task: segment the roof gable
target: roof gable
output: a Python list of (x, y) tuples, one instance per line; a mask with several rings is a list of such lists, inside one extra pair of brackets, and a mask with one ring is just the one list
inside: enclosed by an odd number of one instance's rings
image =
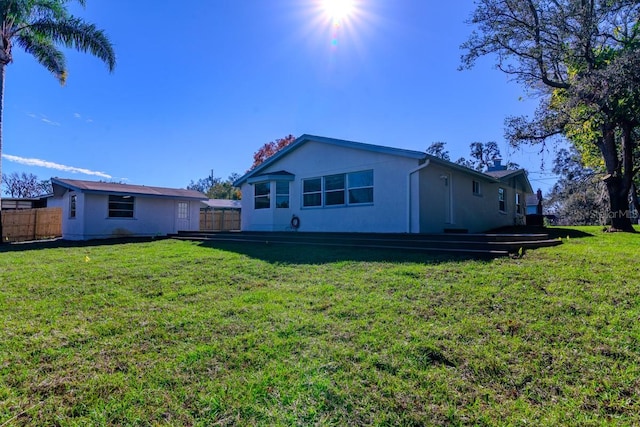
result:
[(239, 186), (252, 177), (259, 175), (266, 169), (305, 144), (312, 141), (330, 145), (378, 153), (423, 160), (427, 155), (423, 152), (370, 144), (358, 142), (305, 134), (298, 138), (293, 142), (266, 160), (262, 164), (251, 170), (234, 182), (234, 186)]
[(51, 180), (54, 187), (54, 194), (57, 186), (59, 187), (81, 192), (109, 194), (120, 194), (136, 196), (189, 199), (204, 200), (208, 198), (203, 194), (194, 190), (179, 189), (126, 184), (89, 181), (67, 179), (53, 178)]

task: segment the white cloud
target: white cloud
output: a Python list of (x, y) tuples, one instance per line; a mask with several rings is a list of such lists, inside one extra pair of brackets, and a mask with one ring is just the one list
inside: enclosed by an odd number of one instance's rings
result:
[(41, 121), (50, 125), (55, 126), (60, 126), (60, 123), (52, 121), (48, 119), (43, 117), (42, 119), (41, 117)]
[(107, 179), (112, 179), (112, 176), (100, 171), (94, 171), (87, 169), (64, 165), (48, 161), (35, 158), (25, 158), (2, 153), (3, 158), (9, 161), (29, 166), (34, 166), (58, 170), (73, 173), (77, 173), (96, 176)]
[(88, 118), (84, 118), (81, 114), (76, 112), (75, 114), (74, 112), (74, 118), (79, 119), (77, 120), (82, 120), (87, 123), (92, 123), (93, 121), (93, 119), (86, 117)]
[(28, 111), (27, 116), (28, 116), (35, 119), (40, 119), (40, 121), (52, 126), (60, 126), (62, 125), (58, 122), (51, 120), (46, 116), (42, 114), (37, 114), (29, 112)]

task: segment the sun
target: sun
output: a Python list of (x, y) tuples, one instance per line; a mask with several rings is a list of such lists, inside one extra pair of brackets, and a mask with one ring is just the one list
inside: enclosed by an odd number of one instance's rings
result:
[(340, 23), (347, 19), (354, 13), (355, 7), (354, 0), (322, 0), (322, 7), (326, 15), (335, 23)]

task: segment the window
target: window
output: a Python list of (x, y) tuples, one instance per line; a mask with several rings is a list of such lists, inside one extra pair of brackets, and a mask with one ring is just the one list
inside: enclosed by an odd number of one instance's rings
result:
[(348, 173), (349, 200), (349, 204), (373, 203), (373, 170)]
[(76, 194), (72, 194), (70, 197), (69, 213), (69, 217), (71, 218), (75, 218), (76, 216), (76, 210), (77, 196)]
[(515, 202), (516, 212), (517, 214), (521, 214), (523, 213), (522, 209), (521, 200), (521, 195), (520, 193), (516, 193), (515, 196)]
[(337, 174), (337, 175), (324, 176), (324, 202), (325, 206), (345, 205), (345, 174)]
[(303, 180), (303, 206), (305, 207), (322, 206), (322, 179), (320, 178), (311, 179)]
[(328, 175), (321, 178), (303, 179), (303, 207), (340, 206), (373, 203), (373, 170), (367, 170), (352, 173)]
[(108, 195), (108, 218), (133, 218), (134, 208), (134, 197), (129, 196)]
[(479, 182), (474, 180), (473, 182), (472, 180), (472, 191), (474, 195), (481, 195), (480, 183)]
[(285, 181), (276, 181), (276, 208), (289, 208), (289, 182)]
[(261, 183), (256, 183), (254, 187), (254, 209), (270, 209), (270, 182), (263, 182)]
[(498, 189), (498, 194), (499, 210), (502, 212), (506, 212), (505, 197), (505, 189), (501, 188)]

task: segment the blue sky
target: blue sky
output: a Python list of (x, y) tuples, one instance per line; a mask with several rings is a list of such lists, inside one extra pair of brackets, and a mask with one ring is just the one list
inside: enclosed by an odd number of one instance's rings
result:
[[(541, 172), (539, 147), (529, 147), (513, 152), (503, 140), (505, 116), (532, 113), (538, 102), (527, 98), (524, 89), (493, 68), (492, 58), (483, 59), (471, 71), (458, 71), (462, 44), (473, 29), (465, 22), (473, 9), (473, 1), (428, 2), (423, 0), (365, 0), (356, 3), (357, 10), (336, 29), (321, 8), (319, 0), (185, 0), (181, 2), (150, 0), (89, 0), (85, 10), (78, 8), (76, 14), (105, 30), (114, 44), (119, 62), (113, 75), (95, 57), (74, 52), (68, 52), (69, 77), (64, 88), (32, 58), (16, 49), (6, 75), (2, 172), (32, 172), (42, 179), (54, 176), (92, 180), (100, 179), (178, 188), (211, 174), (225, 178), (233, 172), (243, 174), (252, 163), (252, 154), (265, 143), (291, 133), (298, 136), (304, 133), (423, 151), (434, 141), (445, 141), (453, 159), (468, 155), (470, 142), (498, 141), (504, 158), (529, 169), (533, 187), (545, 190), (553, 184), (554, 178)], [(550, 169), (553, 152), (545, 154), (546, 170)]]

